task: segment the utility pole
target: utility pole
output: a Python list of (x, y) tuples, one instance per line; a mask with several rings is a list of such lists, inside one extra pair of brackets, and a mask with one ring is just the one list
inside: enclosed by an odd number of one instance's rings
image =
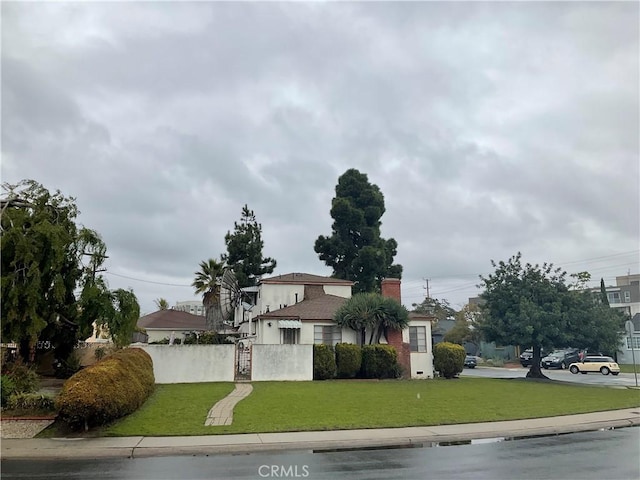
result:
[[(95, 281), (95, 277), (96, 273), (102, 272), (106, 271), (106, 268), (98, 269), (97, 267), (97, 263), (94, 261), (92, 261), (91, 272), (92, 283), (96, 282)], [(83, 255), (89, 256), (93, 259), (95, 257), (101, 259), (100, 263), (102, 263), (106, 258), (110, 258), (107, 255), (96, 253), (83, 252)]]
[(426, 288), (425, 286), (426, 292), (426, 298), (430, 298), (429, 281), (431, 280), (427, 278), (423, 278), (423, 279), (426, 283)]

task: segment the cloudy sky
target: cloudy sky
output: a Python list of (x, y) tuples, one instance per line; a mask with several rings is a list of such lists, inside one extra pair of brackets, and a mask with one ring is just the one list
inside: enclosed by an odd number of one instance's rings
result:
[(637, 2), (491, 3), (165, 3), (2, 3), (2, 182), (14, 183), (28, 177), (77, 199), (81, 224), (99, 231), (108, 245), (107, 280), (112, 288), (134, 288), (144, 313), (154, 310), (154, 298), (165, 297), (170, 303), (195, 298), (190, 284), (200, 261), (225, 252), (224, 236), (247, 203), (263, 226), (264, 254), (278, 259), (276, 274), (295, 272), (331, 274), (312, 249), (317, 236), (331, 234), (330, 204), (338, 177), (350, 167), (366, 173), (385, 195), (382, 235), (400, 243), (396, 261), (404, 266), (402, 298), (406, 306), (423, 299), (428, 278), (430, 294), (460, 307), (477, 292), (478, 275), (491, 272), (490, 259), (505, 260), (520, 250), (527, 262), (553, 262), (571, 272), (586, 270), (612, 284), (616, 276), (639, 270), (639, 6)]

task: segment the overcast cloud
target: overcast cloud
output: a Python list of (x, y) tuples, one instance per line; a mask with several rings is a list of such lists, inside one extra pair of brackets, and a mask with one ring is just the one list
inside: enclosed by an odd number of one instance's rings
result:
[(155, 309), (153, 300), (164, 296), (170, 303), (195, 298), (190, 284), (199, 261), (225, 253), (224, 236), (247, 203), (263, 226), (264, 254), (278, 260), (277, 274), (296, 272), (331, 274), (312, 249), (317, 236), (331, 234), (330, 204), (338, 177), (352, 166), (367, 174), (385, 195), (382, 235), (399, 241), (397, 262), (403, 265), (403, 300), (406, 305), (423, 300), (427, 277), (431, 295), (460, 306), (477, 293), (478, 274), (491, 272), (490, 259), (505, 260), (520, 250), (527, 262), (553, 262), (572, 272), (586, 270), (612, 284), (617, 274), (638, 273), (640, 220), (639, 171), (639, 6), (638, 2), (431, 3), (12, 3), (2, 2), (2, 181), (14, 183), (28, 177), (77, 199), (81, 223), (100, 232), (108, 246), (107, 279), (112, 288), (133, 288), (145, 313)]

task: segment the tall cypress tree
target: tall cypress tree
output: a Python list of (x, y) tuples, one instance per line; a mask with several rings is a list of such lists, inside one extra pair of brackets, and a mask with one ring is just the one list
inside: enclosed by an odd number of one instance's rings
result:
[(401, 278), (402, 266), (392, 263), (397, 251), (397, 243), (393, 238), (386, 240), (380, 236), (381, 218), (385, 211), (384, 197), (378, 186), (369, 182), (367, 175), (355, 169), (348, 169), (338, 180), (330, 212), (333, 220), (331, 236), (319, 236), (315, 243), (314, 250), (326, 265), (332, 267), (334, 277), (355, 282), (354, 292), (376, 292), (380, 290), (381, 280), (386, 277)]
[(605, 279), (601, 278), (600, 287), (600, 291), (601, 299), (602, 303), (608, 307), (610, 306), (609, 303), (606, 289), (605, 285), (604, 280)]

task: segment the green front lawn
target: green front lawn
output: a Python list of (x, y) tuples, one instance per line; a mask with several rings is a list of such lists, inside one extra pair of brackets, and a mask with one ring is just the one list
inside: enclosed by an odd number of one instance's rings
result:
[(108, 436), (135, 436), (194, 435), (373, 428), (417, 426), (509, 420), (581, 413), (640, 406), (640, 392), (636, 390), (583, 386), (516, 380), (462, 378), (454, 380), (397, 381), (254, 382), (251, 395), (239, 403), (234, 410), (233, 424), (229, 426), (203, 426), (209, 408), (235, 388), (229, 383), (158, 385), (156, 391), (139, 411), (103, 429), (100, 434)]
[[(632, 364), (619, 364), (620, 369), (622, 374), (623, 373), (634, 373), (634, 365)], [(636, 365), (635, 367), (636, 371), (640, 376), (640, 365)], [(640, 356), (640, 351), (639, 354)]]

